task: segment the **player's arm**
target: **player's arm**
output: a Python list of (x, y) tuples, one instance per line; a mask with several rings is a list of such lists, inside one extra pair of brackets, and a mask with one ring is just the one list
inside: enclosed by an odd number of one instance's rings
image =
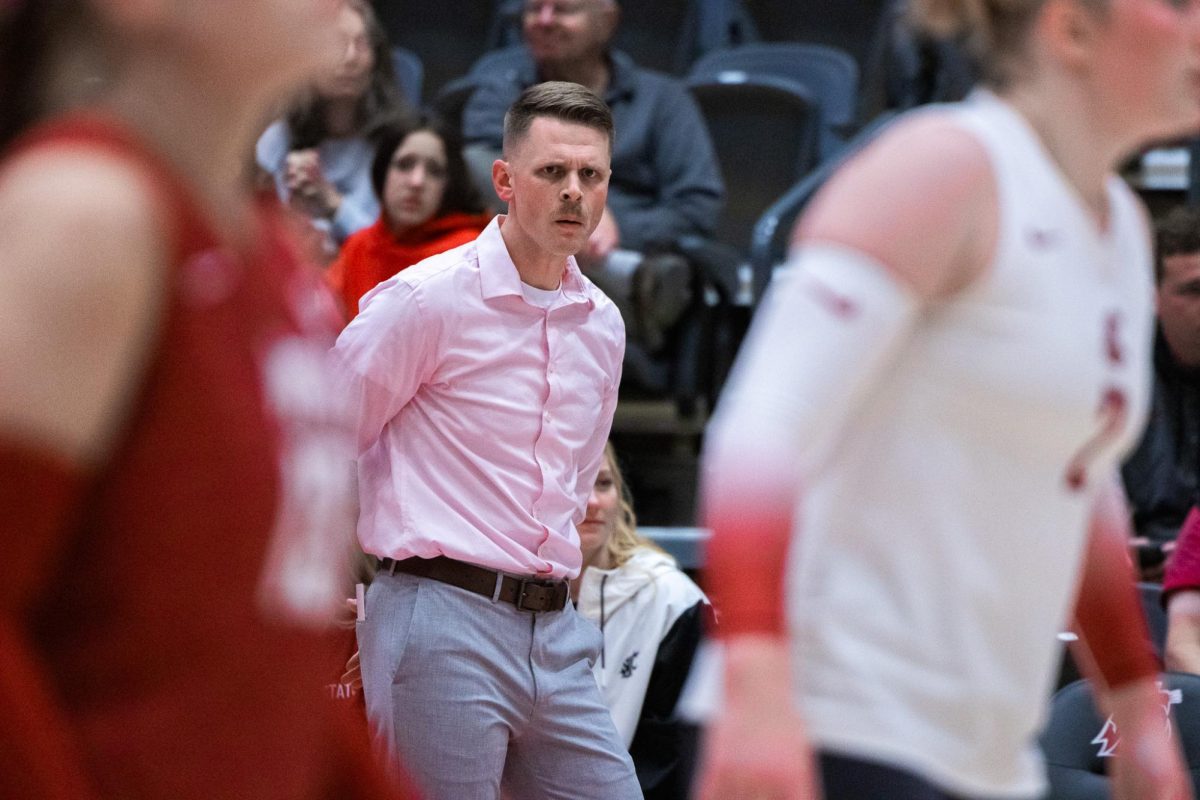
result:
[(29, 617), (39, 600), (53, 589), (55, 563), (64, 548), (90, 474), (104, 463), (149, 352), (159, 314), (165, 246), (149, 193), (127, 166), (90, 153), (34, 153), (10, 165), (0, 182), (0, 355), (0, 541), (5, 543), (5, 577), (0, 595), (0, 783), (17, 796), (76, 799), (92, 796), (77, 748), (40, 655), (29, 634)]
[(1102, 487), (1094, 503), (1075, 610), (1075, 627), (1083, 654), (1078, 661), (1095, 688), (1100, 706), (1110, 711), (1120, 733), (1121, 744), (1111, 770), (1114, 794), (1117, 799), (1156, 798), (1179, 800), (1191, 797), (1190, 783), (1185, 774), (1177, 745), (1171, 742), (1164, 725), (1162, 704), (1157, 681), (1158, 669), (1141, 606), (1136, 593), (1133, 567), (1128, 555), (1129, 516), (1119, 481), (1115, 475)]
[(784, 578), (797, 507), (805, 480), (818, 472), (858, 407), (915, 326), (923, 305), (967, 285), (989, 263), (995, 237), (996, 192), (986, 154), (975, 139), (934, 116), (907, 121), (851, 162), (820, 195), (802, 223), (788, 268), (779, 274), (757, 315), (706, 439), (703, 498), (705, 522), (713, 530), (707, 557), (707, 587), (717, 609), (726, 656), (724, 717), (713, 727), (703, 798), (734, 796), (745, 789), (779, 791), (779, 797), (808, 797), (802, 726), (791, 706), (792, 672), (785, 635)]

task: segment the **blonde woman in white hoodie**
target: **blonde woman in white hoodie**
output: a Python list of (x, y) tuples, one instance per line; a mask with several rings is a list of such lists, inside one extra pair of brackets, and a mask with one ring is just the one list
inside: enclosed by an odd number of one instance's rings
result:
[(572, 594), (580, 613), (599, 626), (605, 640), (594, 671), (618, 731), (631, 752), (646, 799), (686, 797), (689, 777), (680, 766), (681, 729), (673, 712), (697, 646), (709, 603), (697, 585), (679, 569), (673, 558), (637, 533), (636, 516), (611, 443), (587, 504), (586, 519), (578, 525), (584, 568), (579, 578), (572, 583)]

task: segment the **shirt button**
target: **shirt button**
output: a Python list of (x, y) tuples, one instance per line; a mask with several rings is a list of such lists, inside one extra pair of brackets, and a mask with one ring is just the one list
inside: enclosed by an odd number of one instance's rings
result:
[(544, 421), (548, 423), (550, 422), (551, 418), (550, 412), (546, 412), (544, 415)]

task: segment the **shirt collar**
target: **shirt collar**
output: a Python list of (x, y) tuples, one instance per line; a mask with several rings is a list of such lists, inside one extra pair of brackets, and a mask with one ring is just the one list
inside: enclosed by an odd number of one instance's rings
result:
[[(520, 275), (509, 253), (499, 228), (507, 215), (497, 215), (477, 238), (476, 245), (479, 262), (482, 297), (486, 300), (506, 295), (515, 295), (523, 298)], [(574, 257), (568, 256), (561, 278), (563, 299), (568, 303), (593, 303), (586, 289), (586, 284)]]

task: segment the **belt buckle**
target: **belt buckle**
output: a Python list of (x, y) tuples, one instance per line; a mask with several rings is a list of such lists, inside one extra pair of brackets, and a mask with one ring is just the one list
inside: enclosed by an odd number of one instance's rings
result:
[[(527, 611), (531, 613), (536, 613), (547, 610), (546, 599), (543, 594), (540, 601), (543, 608), (531, 608), (524, 605), (527, 594), (527, 587), (534, 586), (543, 589), (553, 589), (554, 583), (537, 579), (528, 578), (519, 580), (516, 598), (514, 602), (515, 607), (520, 611)], [(551, 595), (550, 600), (554, 597)]]
[(518, 611), (528, 611), (535, 614), (537, 610), (525, 608), (524, 603), (527, 586), (532, 583), (537, 582), (529, 579), (520, 579), (518, 585), (516, 598), (514, 604)]

